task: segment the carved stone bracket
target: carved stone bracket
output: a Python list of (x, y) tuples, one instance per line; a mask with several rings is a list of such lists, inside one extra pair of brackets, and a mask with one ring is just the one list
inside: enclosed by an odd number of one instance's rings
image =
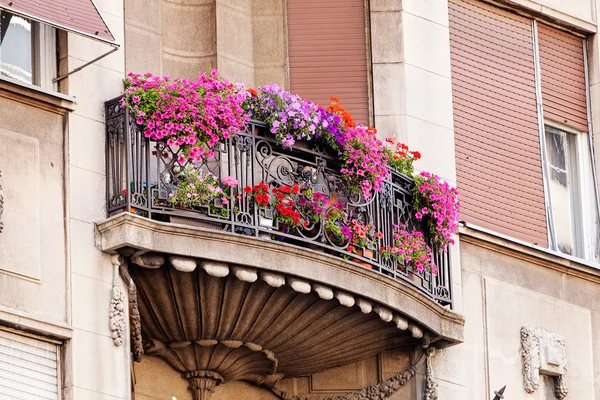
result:
[(564, 339), (560, 335), (537, 328), (525, 327), (521, 329), (521, 338), (524, 386), (527, 393), (533, 393), (539, 388), (540, 380), (540, 375), (546, 375), (554, 378), (554, 394), (557, 399), (562, 399), (566, 398), (568, 391), (566, 380), (567, 369), (565, 343)]
[(3, 222), (3, 218), (2, 220), (4, 208), (3, 191), (2, 173), (0, 170), (0, 234), (3, 230), (4, 225)]
[(425, 350), (426, 358), (426, 370), (424, 400), (438, 400), (437, 390), (438, 384), (435, 382), (432, 365), (432, 358), (435, 353), (435, 348), (429, 347)]
[(125, 304), (126, 297), (119, 280), (119, 268), (122, 262), (122, 258), (118, 255), (113, 255), (111, 258), (111, 262), (114, 268), (112, 294), (109, 312), (109, 324), (113, 341), (116, 346), (120, 346), (124, 343), (125, 327)]

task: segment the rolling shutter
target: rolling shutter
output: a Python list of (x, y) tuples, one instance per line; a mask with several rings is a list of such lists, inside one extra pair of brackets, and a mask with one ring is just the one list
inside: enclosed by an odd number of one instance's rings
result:
[(290, 87), (291, 91), (324, 107), (328, 105), (332, 96), (339, 97), (341, 103), (353, 116), (355, 120), (368, 125), (369, 119), (368, 86), (367, 81), (367, 61), (364, 0), (288, 0), (287, 5)]
[(547, 248), (547, 231), (536, 100), (533, 43), (531, 20), (478, 1), (466, 0), (450, 0), (449, 14), (457, 179), (457, 184), (461, 194), (461, 218), (476, 225)]
[(40, 340), (6, 331), (0, 329), (0, 399), (21, 400), (53, 400), (58, 399), (58, 382), (57, 345)]
[(542, 99), (544, 114), (544, 118), (570, 126), (582, 132), (588, 132), (588, 127), (583, 46), (583, 39), (540, 23), (538, 27), (538, 35), (542, 89)]

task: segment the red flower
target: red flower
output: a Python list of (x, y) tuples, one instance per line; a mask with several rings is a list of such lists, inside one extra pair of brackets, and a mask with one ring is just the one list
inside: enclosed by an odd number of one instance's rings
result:
[(285, 199), (283, 198), (285, 198), (283, 194), (279, 193), (277, 195), (277, 199), (281, 201)]
[(294, 194), (298, 194), (299, 192), (299, 185), (296, 183), (294, 183), (293, 188), (293, 190), (292, 188)]
[(251, 88), (250, 88), (246, 90), (248, 91), (247, 92), (251, 94), (254, 98), (255, 97), (258, 95), (257, 91)]
[(248, 193), (252, 192), (252, 188), (250, 186), (246, 186), (244, 189), (245, 194), (246, 193)]
[(354, 246), (350, 245), (347, 248), (348, 251), (352, 253), (356, 252), (355, 251), (355, 250)]
[(415, 159), (418, 160), (422, 157), (421, 156), (420, 152), (416, 151), (413, 151), (412, 153)]

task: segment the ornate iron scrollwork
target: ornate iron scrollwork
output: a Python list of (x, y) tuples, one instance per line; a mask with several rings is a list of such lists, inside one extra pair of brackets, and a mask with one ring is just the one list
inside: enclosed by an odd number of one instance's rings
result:
[[(340, 171), (340, 160), (317, 141), (297, 142), (291, 150), (279, 144), (266, 125), (256, 121), (250, 121), (243, 130), (229, 139), (222, 140), (215, 148), (214, 158), (206, 156), (193, 163), (199, 168), (220, 178), (232, 175), (239, 183), (229, 193), (234, 200), (216, 210), (214, 205), (201, 206), (194, 209), (181, 209), (168, 201), (168, 195), (176, 186), (179, 178), (190, 161), (182, 157), (182, 149), (146, 139), (129, 111), (119, 107), (116, 100), (107, 104), (107, 209), (110, 216), (125, 210), (163, 221), (192, 221), (195, 226), (202, 226), (247, 235), (283, 241), (370, 264), (373, 270), (396, 279), (404, 280), (444, 305), (452, 304), (449, 259), (446, 254), (436, 253), (434, 258), (441, 273), (436, 277), (425, 271), (421, 272), (407, 270), (404, 265), (391, 258), (385, 259), (379, 254), (380, 247), (393, 245), (394, 225), (404, 225), (410, 230), (420, 228), (413, 215), (412, 194), (413, 180), (392, 171), (390, 179), (383, 182), (382, 191), (368, 198), (349, 190), (347, 183)], [(382, 241), (366, 250), (374, 250), (374, 255), (359, 255), (348, 250), (351, 241), (332, 237), (331, 230), (326, 228), (324, 219), (306, 218), (308, 225), (294, 230), (277, 222), (277, 212), (267, 207), (258, 207), (242, 195), (245, 187), (257, 185), (264, 181), (271, 189), (283, 185), (298, 185), (324, 195), (330, 207), (340, 203), (348, 220), (355, 219), (363, 224), (372, 223), (383, 235)], [(310, 217), (310, 211), (300, 210), (304, 217)]]

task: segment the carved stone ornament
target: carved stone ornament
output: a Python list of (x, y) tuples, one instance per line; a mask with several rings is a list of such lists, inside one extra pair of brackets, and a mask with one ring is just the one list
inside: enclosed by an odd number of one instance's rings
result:
[[(319, 398), (318, 400), (383, 400), (388, 398), (401, 389), (416, 373), (417, 365), (421, 362), (421, 358), (416, 364), (406, 370), (387, 379), (375, 385), (365, 388), (358, 392), (352, 392), (342, 395), (323, 398)], [(317, 400), (313, 397), (297, 396), (289, 395), (288, 393), (279, 391), (274, 388), (272, 389), (282, 400)]]
[(125, 294), (119, 280), (119, 268), (122, 260), (120, 256), (114, 255), (111, 259), (114, 269), (112, 295), (109, 312), (109, 324), (113, 341), (116, 346), (120, 346), (124, 343), (125, 327), (125, 305), (124, 305), (126, 298)]
[(0, 170), (0, 234), (3, 230), (3, 226), (4, 228), (3, 222), (3, 218), (2, 220), (4, 208), (3, 192), (2, 173)]
[(566, 379), (567, 373), (566, 353), (564, 340), (560, 335), (537, 328), (525, 327), (521, 329), (521, 337), (524, 386), (526, 392), (532, 394), (539, 388), (540, 380), (540, 375), (546, 375), (554, 378), (554, 394), (557, 399), (563, 399), (567, 397), (568, 391)]
[(432, 365), (432, 358), (435, 353), (435, 348), (429, 346), (425, 351), (427, 357), (426, 360), (426, 368), (424, 400), (438, 400), (437, 390), (438, 384), (435, 382)]

